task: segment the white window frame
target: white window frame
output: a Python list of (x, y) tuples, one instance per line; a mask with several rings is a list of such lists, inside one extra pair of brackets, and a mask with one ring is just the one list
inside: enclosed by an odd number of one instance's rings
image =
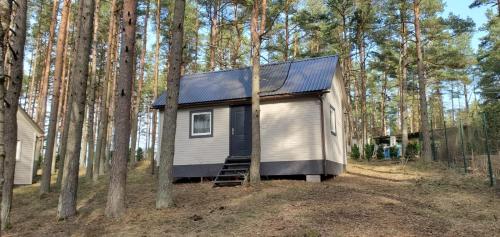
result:
[(330, 106), (330, 128), (331, 134), (335, 136), (337, 135), (336, 118), (335, 108), (332, 106)]
[(20, 140), (17, 140), (16, 147), (16, 161), (17, 161), (21, 160), (21, 152), (22, 144)]
[[(204, 110), (202, 111), (192, 111), (190, 114), (190, 121), (191, 119), (190, 126), (190, 136), (191, 138), (206, 137), (211, 137), (213, 134), (213, 111), (211, 110)], [(194, 133), (194, 119), (196, 115), (209, 115), (210, 120), (209, 125), (209, 131), (205, 133)]]

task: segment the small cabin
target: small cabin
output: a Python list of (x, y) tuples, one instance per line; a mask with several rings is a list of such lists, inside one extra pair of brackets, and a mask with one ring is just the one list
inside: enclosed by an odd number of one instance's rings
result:
[[(347, 152), (347, 124), (346, 117), (347, 99), (338, 56), (328, 56), (316, 58), (289, 61), (262, 65), (260, 89), (261, 105), (260, 123), (261, 129), (261, 176), (276, 176), (299, 175), (312, 176), (316, 179), (321, 176), (338, 175), (345, 171)], [(250, 67), (188, 75), (181, 77), (180, 86), (173, 177), (216, 177), (238, 164), (228, 164), (240, 160), (249, 162), (251, 151), (251, 115), (252, 71)], [(161, 139), (162, 126), (167, 95), (164, 91), (153, 103), (153, 108), (159, 109), (159, 139)], [(161, 150), (158, 144), (157, 152)]]
[(23, 108), (19, 108), (17, 112), (17, 119), (18, 129), (16, 151), (16, 162), (15, 169), (14, 184), (19, 185), (32, 184), (34, 175), (36, 171), (34, 169), (37, 158), (39, 156), (37, 147), (41, 145), (41, 138), (43, 135), (43, 131), (33, 120)]

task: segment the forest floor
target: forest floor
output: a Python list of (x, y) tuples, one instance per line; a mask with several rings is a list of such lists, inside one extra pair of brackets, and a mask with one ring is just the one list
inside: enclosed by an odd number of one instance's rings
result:
[(2, 234), (6, 236), (295, 236), (500, 236), (500, 191), (488, 187), (486, 179), (474, 176), (465, 176), (436, 164), (409, 163), (404, 170), (399, 164), (388, 161), (350, 162), (347, 173), (321, 183), (308, 183), (298, 180), (280, 180), (264, 181), (259, 187), (242, 187), (212, 188), (212, 182), (175, 184), (175, 200), (178, 206), (167, 210), (155, 210), (156, 180), (149, 174), (149, 162), (141, 162), (138, 167), (129, 173), (127, 187), (127, 214), (119, 220), (108, 220), (104, 214), (107, 190), (107, 180), (103, 179), (96, 185), (81, 177), (78, 196), (78, 216), (62, 221), (56, 221), (58, 194), (54, 192), (40, 200), (38, 193), (39, 184), (17, 187), (14, 192), (14, 201), (12, 211), (12, 228)]

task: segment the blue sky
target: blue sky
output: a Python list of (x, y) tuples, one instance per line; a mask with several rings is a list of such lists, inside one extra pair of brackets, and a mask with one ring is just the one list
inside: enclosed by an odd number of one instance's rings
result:
[[(476, 31), (473, 36), (471, 44), (472, 48), (476, 51), (480, 42), (480, 38), (486, 34), (487, 32), (479, 30), (487, 21), (486, 13), (488, 9), (492, 9), (491, 6), (475, 8), (470, 9), (468, 6), (474, 1), (472, 0), (444, 0), (445, 4), (446, 4), (445, 9), (443, 16), (447, 16), (450, 12), (463, 18), (470, 17), (476, 24)], [(446, 109), (451, 109), (452, 105), (449, 94), (445, 90), (444, 101)], [(465, 106), (463, 101), (463, 97), (461, 94), (460, 98), (456, 99), (454, 106), (456, 108), (462, 108)], [(473, 88), (469, 88), (468, 94), (471, 101), (475, 98), (474, 95)], [(461, 93), (463, 93), (462, 89), (455, 88)], [(470, 86), (474, 86), (474, 83)]]
[(445, 4), (446, 4), (445, 9), (444, 16), (447, 16), (450, 12), (463, 18), (469, 17), (473, 19), (476, 24), (476, 31), (473, 37), (472, 42), (472, 46), (474, 50), (477, 50), (481, 37), (485, 35), (485, 32), (479, 30), (479, 28), (483, 26), (487, 22), (486, 13), (487, 9), (492, 7), (486, 7), (474, 8), (470, 9), (468, 6), (472, 3), (473, 0), (444, 0)]

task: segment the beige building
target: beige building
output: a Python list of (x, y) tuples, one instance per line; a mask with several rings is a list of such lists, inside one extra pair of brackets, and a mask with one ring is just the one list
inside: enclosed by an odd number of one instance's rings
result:
[(34, 172), (34, 165), (39, 154), (35, 154), (38, 149), (35, 148), (40, 145), (42, 139), (40, 139), (43, 135), (43, 131), (23, 109), (19, 108), (17, 114), (18, 133), (17, 137), (16, 156), (16, 162), (15, 171), (14, 184), (32, 184), (33, 180)]
[[(322, 176), (337, 175), (342, 173), (346, 165), (347, 149), (346, 134), (347, 128), (346, 117), (347, 99), (341, 75), (341, 70), (337, 55), (317, 58), (262, 65), (261, 70), (261, 176), (273, 176), (302, 175), (318, 179)], [(216, 184), (234, 184), (244, 179), (248, 171), (251, 148), (251, 68), (247, 68), (190, 75), (186, 75), (181, 79), (174, 163), (174, 177), (216, 177)], [(154, 102), (153, 107), (160, 110), (159, 123), (159, 141), (161, 137), (164, 107), (167, 97), (165, 92)]]

